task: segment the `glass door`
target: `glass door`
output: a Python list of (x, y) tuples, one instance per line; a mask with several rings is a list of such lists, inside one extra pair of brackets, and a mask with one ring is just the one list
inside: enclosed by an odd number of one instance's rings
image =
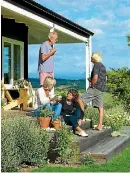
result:
[(16, 80), (24, 78), (24, 43), (20, 41), (4, 37), (2, 37), (2, 80), (7, 88), (12, 88), (14, 80)]

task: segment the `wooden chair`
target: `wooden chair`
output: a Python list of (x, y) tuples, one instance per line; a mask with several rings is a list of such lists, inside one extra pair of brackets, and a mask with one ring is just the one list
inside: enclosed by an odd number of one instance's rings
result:
[(3, 99), (5, 96), (8, 100), (8, 104), (4, 106), (3, 105), (3, 110), (9, 110), (19, 105), (20, 105), (20, 109), (23, 110), (27, 110), (28, 108), (28, 104), (32, 102), (32, 99), (29, 98), (28, 93), (28, 89), (26, 88), (20, 88), (19, 91), (20, 95), (18, 99), (13, 100), (13, 99), (10, 94), (8, 90), (4, 84), (5, 83), (1, 82), (2, 95)]

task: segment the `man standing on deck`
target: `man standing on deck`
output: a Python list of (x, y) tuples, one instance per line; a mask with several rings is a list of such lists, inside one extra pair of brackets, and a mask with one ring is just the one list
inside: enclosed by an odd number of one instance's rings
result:
[(103, 127), (102, 126), (104, 116), (103, 99), (103, 93), (105, 92), (106, 88), (106, 70), (105, 66), (100, 62), (102, 62), (102, 58), (100, 54), (101, 53), (96, 52), (92, 54), (91, 61), (94, 65), (92, 70), (90, 82), (90, 85), (86, 93), (84, 93), (81, 97), (81, 98), (85, 104), (86, 102), (86, 104), (92, 101), (92, 106), (98, 108), (99, 114), (99, 119), (98, 126), (95, 128), (98, 130), (102, 130)]
[(56, 51), (56, 48), (54, 48), (54, 44), (58, 41), (58, 33), (56, 32), (50, 32), (48, 36), (48, 40), (42, 43), (42, 44), (39, 51), (38, 69), (40, 81), (40, 86), (43, 86), (43, 83), (46, 77), (49, 76), (55, 77), (54, 76), (54, 55)]

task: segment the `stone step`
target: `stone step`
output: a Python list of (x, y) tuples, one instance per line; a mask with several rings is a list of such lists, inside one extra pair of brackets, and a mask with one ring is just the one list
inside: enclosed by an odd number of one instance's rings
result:
[(90, 155), (96, 159), (97, 163), (105, 163), (110, 160), (113, 156), (115, 156), (119, 153), (126, 147), (130, 145), (130, 136), (120, 136), (118, 137), (110, 137), (106, 138), (103, 140), (99, 142), (93, 146), (82, 152), (81, 152), (80, 156), (83, 157), (88, 156), (86, 155)]
[(84, 131), (88, 134), (88, 137), (75, 136), (75, 140), (76, 140), (80, 147), (80, 152), (82, 152), (87, 149), (93, 146), (97, 143), (101, 141), (111, 135), (112, 129), (111, 128), (105, 129), (104, 129), (101, 131), (89, 129)]

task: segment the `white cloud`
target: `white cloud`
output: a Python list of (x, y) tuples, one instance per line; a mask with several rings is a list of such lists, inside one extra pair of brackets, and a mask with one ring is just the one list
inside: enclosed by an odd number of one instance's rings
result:
[(92, 31), (96, 34), (103, 34), (104, 32), (100, 29), (93, 29)]
[(108, 25), (108, 21), (104, 20), (100, 20), (95, 18), (87, 19), (79, 18), (81, 19), (77, 19), (76, 22), (77, 23), (85, 27), (94, 28)]
[(101, 28), (108, 25), (108, 21), (96, 19), (94, 18), (90, 18), (92, 19), (77, 19), (76, 22), (77, 23), (80, 25), (81, 25), (86, 28), (90, 30), (96, 34), (97, 35), (99, 35), (100, 33), (100, 35), (105, 33), (104, 32)]

